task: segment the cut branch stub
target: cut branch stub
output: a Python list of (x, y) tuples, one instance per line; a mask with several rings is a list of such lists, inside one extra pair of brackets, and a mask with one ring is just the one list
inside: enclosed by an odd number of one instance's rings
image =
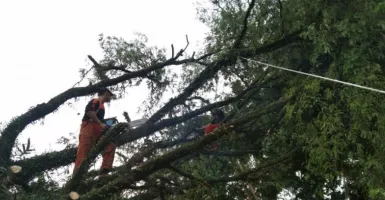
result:
[(16, 174), (21, 172), (22, 171), (22, 167), (21, 166), (13, 165), (14, 166), (10, 166), (9, 169), (10, 169), (12, 173)]
[(71, 200), (78, 200), (80, 197), (80, 195), (76, 192), (73, 191), (69, 193), (69, 198), (70, 196)]

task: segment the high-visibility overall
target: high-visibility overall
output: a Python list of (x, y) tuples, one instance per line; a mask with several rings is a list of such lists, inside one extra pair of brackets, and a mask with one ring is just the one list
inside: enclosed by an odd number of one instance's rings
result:
[[(218, 124), (212, 123), (210, 124), (208, 124), (205, 128), (205, 135), (210, 134), (218, 127)], [(214, 142), (212, 145), (211, 143), (211, 148), (215, 150), (216, 148), (217, 150), (217, 146)]]
[[(87, 105), (85, 110), (85, 114), (83, 118), (83, 121), (81, 125), (79, 137), (79, 145), (77, 151), (76, 159), (75, 163), (74, 172), (78, 169), (82, 161), (87, 155), (95, 144), (101, 139), (103, 130), (99, 124), (93, 121), (88, 117), (87, 112), (90, 111), (95, 111), (97, 116), (99, 120), (103, 120), (105, 111), (103, 103), (98, 99), (92, 99)], [(103, 158), (101, 169), (101, 174), (109, 173), (107, 172), (112, 168), (116, 146), (115, 144), (110, 144), (105, 150), (102, 154)]]

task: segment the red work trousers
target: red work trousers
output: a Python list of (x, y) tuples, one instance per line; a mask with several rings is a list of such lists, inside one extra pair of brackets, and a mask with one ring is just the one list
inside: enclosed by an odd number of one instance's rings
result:
[[(103, 130), (99, 124), (92, 122), (83, 122), (81, 125), (80, 133), (79, 138), (79, 146), (78, 146), (76, 158), (75, 165), (73, 173), (78, 169), (83, 159), (85, 158), (92, 148), (98, 142), (102, 136), (102, 134)], [(115, 144), (111, 143), (105, 150), (102, 154), (103, 159), (101, 169), (101, 171), (106, 170), (110, 170), (112, 167), (116, 146)]]

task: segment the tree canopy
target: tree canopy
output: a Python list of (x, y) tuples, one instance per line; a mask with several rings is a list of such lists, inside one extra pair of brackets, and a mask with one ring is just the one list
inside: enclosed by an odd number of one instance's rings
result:
[[(217, 0), (213, 1), (199, 1), (197, 17), (211, 29), (200, 51), (188, 55), (189, 41), (186, 35), (186, 47), (179, 50), (171, 46), (171, 55), (164, 49), (148, 45), (146, 36), (138, 34), (136, 39), (128, 41), (118, 37), (100, 35), (100, 45), (104, 53), (104, 59), (97, 61), (89, 55), (93, 68), (81, 72), (83, 76), (91, 77), (89, 84), (74, 87), (60, 93), (45, 103), (39, 104), (9, 121), (1, 131), (0, 144), (0, 161), (1, 199), (69, 199), (69, 192), (76, 192), (82, 200), (111, 199), (264, 199), (381, 199), (385, 198), (384, 182), (385, 172), (385, 107), (383, 94), (278, 70), (253, 61), (260, 61), (304, 72), (380, 89), (385, 88), (385, 2), (381, 0), (258, 0)], [(18, 156), (29, 151), (29, 144), (19, 146), (15, 141), (26, 126), (56, 111), (68, 100), (93, 94), (101, 87), (111, 87), (122, 99), (127, 88), (136, 86), (144, 81), (151, 93), (146, 102), (144, 111), (150, 119), (138, 128), (130, 128), (127, 123), (120, 123), (109, 130), (88, 157), (74, 177), (67, 174), (67, 181), (64, 187), (46, 177), (45, 172), (70, 165), (75, 160), (76, 148), (70, 145), (60, 151), (51, 152), (23, 159)], [(109, 142), (117, 142), (122, 164), (103, 180), (94, 180), (97, 173), (89, 170), (90, 165)], [(222, 125), (212, 134), (204, 136), (195, 130), (211, 121), (207, 112), (215, 108), (222, 108), (226, 113), (226, 123)], [(166, 102), (162, 101), (165, 91), (171, 91), (176, 95)], [(217, 150), (204, 148), (213, 141), (219, 146)], [(216, 93), (218, 87), (230, 89), (228, 93)]]

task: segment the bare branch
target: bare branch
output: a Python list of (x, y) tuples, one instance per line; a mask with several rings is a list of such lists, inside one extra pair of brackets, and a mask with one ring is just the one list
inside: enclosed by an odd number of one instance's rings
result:
[(127, 122), (128, 123), (132, 122), (131, 121), (131, 120), (127, 112), (123, 112), (123, 115), (125, 119)]
[(103, 72), (104, 71), (113, 70), (121, 71), (125, 73), (132, 73), (132, 71), (125, 69), (124, 66), (109, 66), (107, 67), (102, 67)]
[(185, 99), (189, 101), (195, 100), (199, 100), (206, 104), (210, 104), (210, 101), (206, 99), (205, 99), (202, 97), (196, 96), (192, 96), (192, 97)]
[(248, 25), (248, 19), (251, 13), (251, 12), (255, 5), (255, 0), (251, 0), (251, 1), (248, 8), (246, 12), (246, 14), (243, 21), (243, 27), (241, 32), (238, 38), (235, 42), (233, 46), (234, 48), (238, 48), (240, 46), (241, 42), (245, 36), (247, 31)]
[(174, 48), (173, 44), (171, 44), (172, 52), (172, 57), (174, 57)]
[(96, 70), (97, 74), (101, 80), (107, 80), (109, 79), (105, 72), (103, 70), (103, 66), (100, 65), (92, 56), (88, 55), (88, 57), (94, 65), (94, 66)]
[(89, 54), (88, 57), (94, 65), (95, 66), (101, 68), (103, 67), (91, 56)]
[(281, 24), (281, 30), (283, 36), (285, 33), (284, 25), (283, 10), (283, 6), (281, 0), (278, 0), (279, 8), (280, 12)]
[(197, 178), (192, 175), (185, 172), (171, 165), (169, 166), (168, 167), (168, 168), (178, 174), (187, 178), (191, 180), (198, 181), (199, 181), (201, 180)]
[(84, 73), (79, 81), (75, 83), (72, 87), (73, 88), (77, 85), (81, 83), (89, 72), (94, 68), (94, 65)]
[(185, 38), (186, 36), (186, 43), (187, 43), (183, 51), (185, 51), (186, 50), (190, 43), (189, 42), (188, 35), (186, 34)]

